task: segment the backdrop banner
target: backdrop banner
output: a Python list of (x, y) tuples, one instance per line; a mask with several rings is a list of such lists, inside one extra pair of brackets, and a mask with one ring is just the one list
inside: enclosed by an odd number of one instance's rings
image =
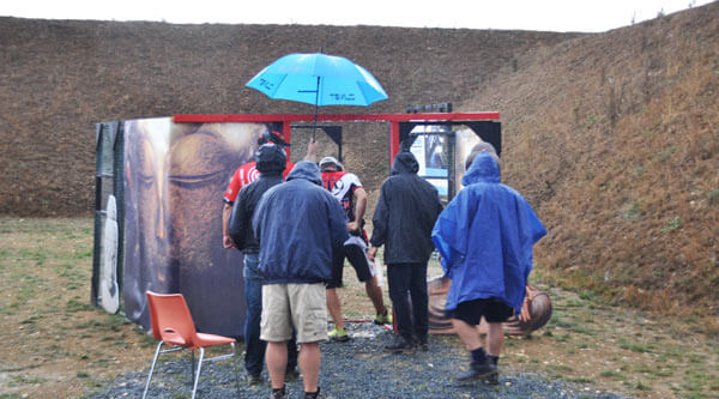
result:
[(182, 293), (186, 298), (194, 318), (198, 331), (237, 337), (243, 337), (245, 309), (242, 255), (237, 249), (225, 249), (222, 244), (222, 224), (223, 192), (236, 168), (252, 159), (258, 138), (267, 127), (263, 124), (249, 123), (173, 123), (171, 117), (124, 121), (124, 141), (125, 254), (123, 272), (122, 297), (127, 318), (150, 329), (149, 312), (145, 296), (147, 290), (163, 293)]

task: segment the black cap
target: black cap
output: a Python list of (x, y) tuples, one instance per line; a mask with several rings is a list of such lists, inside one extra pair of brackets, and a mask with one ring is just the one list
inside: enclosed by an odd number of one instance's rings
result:
[(279, 145), (272, 143), (268, 143), (260, 146), (255, 153), (256, 169), (261, 173), (281, 172), (285, 169), (287, 156), (283, 148)]
[(290, 147), (290, 143), (287, 142), (283, 139), (281, 134), (277, 131), (268, 131), (266, 130), (258, 140), (258, 144), (261, 145), (268, 143), (273, 143), (279, 145), (283, 147)]

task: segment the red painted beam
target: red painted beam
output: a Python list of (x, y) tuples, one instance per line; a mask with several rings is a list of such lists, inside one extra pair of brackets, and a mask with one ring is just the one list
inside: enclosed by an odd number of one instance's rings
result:
[(389, 149), (390, 167), (393, 164), (394, 158), (400, 149), (400, 131), (399, 122), (394, 121), (390, 123), (390, 128)]
[[(381, 121), (392, 122), (427, 121), (465, 121), (500, 120), (500, 112), (479, 112), (475, 113), (438, 113), (396, 114), (317, 114), (317, 122), (323, 122)], [(173, 116), (173, 121), (177, 123), (207, 123), (230, 122), (256, 122), (260, 123), (277, 122), (312, 122), (316, 117), (312, 114), (177, 114)]]

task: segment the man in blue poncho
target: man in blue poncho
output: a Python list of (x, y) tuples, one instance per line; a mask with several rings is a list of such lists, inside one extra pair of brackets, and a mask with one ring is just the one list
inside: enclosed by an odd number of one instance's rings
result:
[[(497, 365), (503, 342), (502, 322), (520, 311), (524, 298), (527, 279), (532, 267), (532, 250), (535, 243), (546, 234), (546, 230), (526, 200), (515, 190), (501, 183), (498, 163), (493, 154), (483, 152), (478, 154), (465, 174), (462, 181), (465, 188), (458, 194), (441, 214), (433, 229), (432, 238), (442, 257), (441, 261), (445, 274), (452, 282), (447, 298), (446, 311), (462, 341), (471, 353), (470, 369), (456, 376), (459, 381), (479, 379), (496, 381)], [(485, 352), (477, 328), (483, 316), (489, 325)]]

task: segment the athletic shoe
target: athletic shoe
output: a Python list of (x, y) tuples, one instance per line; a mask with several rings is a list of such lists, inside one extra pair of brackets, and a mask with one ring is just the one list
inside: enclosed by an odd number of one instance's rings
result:
[(289, 396), (289, 392), (286, 387), (284, 387), (280, 390), (273, 390), (270, 395), (270, 399), (289, 399), (290, 395)]
[(327, 397), (326, 396), (322, 394), (319, 385), (318, 388), (317, 392), (313, 393), (309, 393), (305, 392), (304, 397), (306, 399), (324, 399)]
[(391, 313), (390, 313), (386, 308), (383, 314), (377, 314), (374, 320), (374, 324), (379, 325), (391, 325), (393, 322), (393, 318)]
[(340, 342), (345, 342), (349, 340), (350, 338), (349, 332), (344, 328), (340, 328), (334, 327), (328, 334), (329, 339)]

